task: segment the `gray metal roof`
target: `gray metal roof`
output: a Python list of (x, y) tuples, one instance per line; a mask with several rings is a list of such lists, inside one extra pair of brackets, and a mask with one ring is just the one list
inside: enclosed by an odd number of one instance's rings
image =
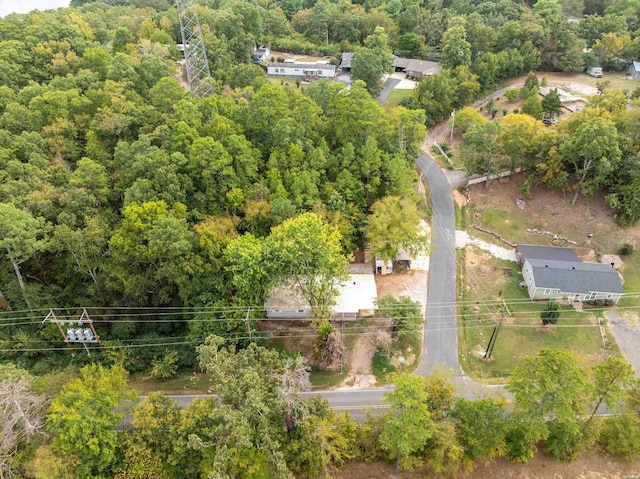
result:
[(354, 56), (354, 53), (350, 52), (343, 52), (342, 55), (340, 66), (342, 68), (351, 68), (351, 63)]
[(593, 292), (612, 293), (623, 293), (622, 282), (619, 274), (607, 264), (597, 263), (583, 263), (572, 248), (548, 246), (522, 245), (517, 245), (517, 249), (532, 266), (536, 287), (543, 288), (557, 289), (564, 293), (573, 293), (588, 294)]
[(557, 289), (566, 293), (573, 293), (588, 294), (592, 292), (613, 293), (623, 293), (622, 283), (619, 274), (608, 265), (600, 263), (586, 263), (571, 261), (560, 261), (537, 259), (528, 259), (532, 267), (536, 287), (543, 288)]
[(271, 62), (267, 64), (267, 67), (273, 67), (280, 68), (280, 67), (305, 69), (328, 70), (335, 71), (336, 67), (330, 64), (312, 63), (304, 63), (300, 62), (292, 63), (271, 63)]
[(418, 71), (424, 74), (428, 73), (435, 74), (441, 73), (442, 67), (440, 63), (431, 61), (415, 59), (410, 59), (401, 57), (397, 57), (393, 60), (392, 65), (393, 67), (402, 68), (409, 71)]
[(517, 250), (522, 253), (523, 258), (530, 261), (536, 259), (555, 261), (572, 261), (582, 263), (580, 259), (572, 248), (563, 247), (547, 246), (525, 245), (521, 244), (516, 246)]

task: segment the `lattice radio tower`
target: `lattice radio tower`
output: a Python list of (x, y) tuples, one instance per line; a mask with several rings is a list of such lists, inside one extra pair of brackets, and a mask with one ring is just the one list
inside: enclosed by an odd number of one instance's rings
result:
[(213, 87), (201, 30), (196, 10), (196, 0), (176, 0), (185, 57), (187, 78), (192, 95), (201, 98), (205, 98), (213, 93)]

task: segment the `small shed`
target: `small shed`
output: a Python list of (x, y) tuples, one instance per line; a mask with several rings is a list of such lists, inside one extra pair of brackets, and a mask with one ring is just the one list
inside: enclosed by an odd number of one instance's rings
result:
[(375, 263), (375, 273), (377, 274), (384, 275), (393, 273), (393, 263), (391, 260), (385, 261), (381, 259), (376, 258)]
[(407, 270), (411, 270), (411, 264), (413, 258), (411, 254), (403, 249), (399, 249), (397, 254), (396, 261), (395, 261), (398, 266), (406, 269)]
[(628, 75), (631, 75), (632, 79), (640, 79), (640, 61), (634, 61), (628, 65), (627, 72)]
[(270, 48), (267, 46), (261, 46), (263, 47), (256, 48), (253, 53), (252, 56), (252, 61), (255, 63), (259, 63), (265, 61), (269, 56), (271, 52)]
[(612, 268), (616, 270), (620, 269), (623, 265), (623, 262), (619, 255), (613, 254), (605, 254), (601, 256), (600, 262), (604, 264), (607, 264)]

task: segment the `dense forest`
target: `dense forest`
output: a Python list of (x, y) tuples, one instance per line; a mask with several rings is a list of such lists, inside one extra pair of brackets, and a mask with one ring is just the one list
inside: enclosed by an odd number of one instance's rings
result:
[[(219, 94), (195, 101), (180, 83), (176, 10), (165, 4), (143, 9), (92, 3), (77, 8), (27, 15), (11, 15), (0, 21), (2, 66), (0, 117), (1, 153), (0, 243), (3, 249), (1, 292), (6, 307), (18, 312), (3, 317), (23, 319), (15, 328), (3, 327), (0, 333), (4, 353), (21, 352), (15, 359), (44, 371), (56, 353), (34, 351), (56, 338), (56, 330), (33, 319), (52, 307), (68, 308), (57, 312), (58, 319), (75, 318), (79, 307), (87, 307), (104, 341), (113, 346), (127, 340), (149, 345), (163, 337), (182, 338), (178, 365), (195, 365), (194, 347), (213, 332), (230, 338), (246, 336), (247, 307), (253, 307), (250, 319), (259, 318), (266, 293), (274, 284), (295, 281), (303, 255), (315, 255), (307, 273), (334, 282), (345, 278), (347, 260), (361, 239), (373, 206), (380, 200), (400, 206), (408, 197), (415, 204), (413, 160), (426, 133), (424, 112), (381, 108), (359, 82), (347, 91), (343, 85), (323, 81), (306, 86), (304, 92), (267, 83), (260, 68), (247, 63), (267, 20), (254, 5), (238, 3), (219, 10), (203, 7), (200, 16), (206, 35), (211, 67), (218, 80)], [(134, 350), (129, 370), (141, 370), (169, 347)], [(139, 322), (127, 313), (156, 307)], [(323, 301), (312, 302), (318, 318), (325, 314)], [(242, 80), (255, 69), (260, 73), (246, 84)], [(327, 296), (336, 295), (329, 283)], [(237, 88), (223, 87), (228, 81)]]
[[(507, 0), (495, 2), (433, 2), (343, 3), (291, 1), (253, 3), (200, 1), (198, 10), (216, 93), (205, 100), (194, 100), (185, 89), (176, 44), (181, 41), (176, 8), (170, 0), (91, 2), (73, 0), (70, 8), (0, 18), (0, 214), (2, 255), (0, 298), (16, 326), (0, 330), (1, 350), (30, 367), (45, 369), (64, 354), (37, 351), (58, 337), (55, 328), (39, 323), (53, 307), (61, 319), (75, 319), (84, 306), (97, 323), (100, 336), (114, 347), (133, 340), (148, 345), (167, 337), (182, 338), (178, 366), (195, 366), (194, 348), (212, 332), (241, 343), (246, 340), (245, 318), (256, 320), (269, 289), (278, 284), (297, 283), (302, 248), (327, 229), (315, 250), (314, 278), (345, 278), (346, 261), (368, 231), (381, 237), (397, 218), (410, 225), (417, 217), (413, 160), (429, 127), (494, 87), (499, 80), (535, 69), (578, 71), (594, 63), (617, 69), (616, 58), (640, 58), (636, 3), (541, 0), (530, 6)], [(464, 125), (470, 172), (525, 165), (534, 173), (529, 182), (592, 193), (599, 188), (610, 188), (609, 202), (628, 225), (637, 219), (638, 109), (627, 110), (623, 92), (605, 90), (590, 109), (558, 128), (546, 129), (517, 116), (485, 125)], [(339, 56), (342, 51), (355, 50), (354, 77), (360, 77), (348, 91), (342, 84), (322, 81), (296, 88), (269, 83), (260, 67), (250, 64), (254, 47), (264, 43), (285, 51)], [(382, 108), (373, 98), (391, 52), (442, 61), (444, 73), (424, 78), (402, 108)], [(167, 347), (131, 350), (130, 371), (142, 370), (164, 355)], [(305, 289), (318, 319), (330, 311), (310, 288)], [(478, 145), (488, 139), (498, 145), (489, 164)], [(582, 140), (588, 136), (606, 137), (595, 151)], [(143, 322), (131, 308), (152, 308)]]
[[(442, 477), (472, 468), (472, 462), (504, 457), (526, 462), (540, 445), (563, 461), (598, 443), (611, 453), (628, 456), (639, 453), (638, 390), (628, 365), (612, 359), (587, 372), (565, 351), (546, 350), (513, 373), (509, 387), (517, 404), (513, 410), (499, 401), (457, 399), (443, 377), (390, 376), (397, 389), (384, 398), (391, 409), (360, 424), (332, 412), (322, 399), (302, 399), (298, 393), (308, 389), (308, 367), (302, 360), (250, 343), (248, 335), (272, 286), (295, 284), (313, 308), (320, 348), (333, 344), (329, 305), (354, 250), (377, 237), (383, 255), (394, 256), (384, 236), (399, 224), (414, 225), (422, 212), (413, 163), (429, 127), (496, 87), (500, 80), (534, 70), (577, 72), (597, 63), (610, 70), (625, 67), (621, 59), (640, 59), (640, 3), (626, 0), (451, 1), (315, 2), (307, 0), (199, 1), (198, 11), (216, 94), (195, 100), (186, 89), (176, 44), (181, 42), (176, 7), (170, 0), (71, 1), (71, 8), (0, 18), (0, 355), (7, 364), (0, 365), (0, 477), (61, 478), (324, 477), (351, 458), (395, 461), (404, 469), (426, 464)], [(637, 106), (629, 109), (627, 93), (603, 87), (584, 112), (550, 129), (533, 119), (538, 111), (556, 111), (552, 101), (523, 107), (523, 113), (488, 123), (469, 110), (458, 115), (455, 128), (464, 139), (470, 173), (524, 165), (532, 173), (529, 188), (538, 182), (588, 195), (607, 187), (609, 202), (627, 225), (638, 220), (640, 120)], [(268, 82), (261, 68), (250, 63), (256, 45), (269, 45), (275, 50), (339, 58), (341, 51), (355, 51), (353, 86), (323, 81), (296, 88)], [(196, 401), (184, 410), (158, 393), (139, 403), (127, 387), (127, 373), (145, 371), (162, 379), (183, 368), (197, 368), (211, 375), (217, 397)], [(383, 108), (373, 99), (392, 53), (441, 61), (444, 73), (423, 79), (401, 108)], [(93, 320), (105, 350), (70, 356), (55, 325), (41, 322), (52, 309), (59, 320), (78, 319), (84, 307)], [(604, 423), (594, 414), (602, 403), (624, 413)], [(134, 413), (127, 433), (116, 433), (115, 429), (128, 411)], [(535, 79), (530, 78), (520, 94), (529, 99)], [(495, 161), (487, 163), (487, 144)]]

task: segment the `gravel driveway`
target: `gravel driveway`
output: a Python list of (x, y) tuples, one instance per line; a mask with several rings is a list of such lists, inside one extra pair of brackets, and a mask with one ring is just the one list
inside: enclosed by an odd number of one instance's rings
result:
[(640, 321), (638, 317), (635, 313), (626, 312), (619, 314), (615, 311), (605, 311), (605, 317), (607, 318), (609, 328), (626, 359), (633, 367), (637, 377), (640, 377)]

